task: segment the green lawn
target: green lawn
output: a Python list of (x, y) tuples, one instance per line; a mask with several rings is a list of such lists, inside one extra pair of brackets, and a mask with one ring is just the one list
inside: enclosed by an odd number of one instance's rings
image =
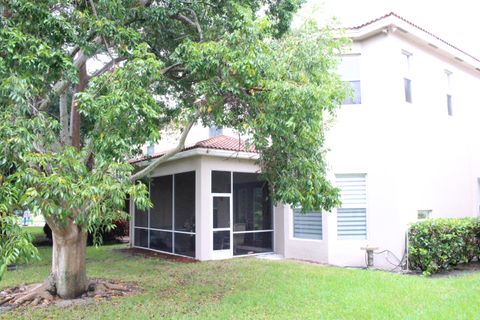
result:
[(24, 228), (27, 230), (33, 235), (34, 239), (34, 243), (39, 243), (41, 244), (48, 240), (47, 239), (42, 227), (37, 227), (29, 226)]
[[(224, 261), (193, 263), (182, 263), (132, 256), (112, 250), (123, 246), (118, 245), (98, 248), (88, 247), (89, 276), (137, 282), (144, 290), (140, 294), (84, 306), (71, 307), (67, 309), (50, 308), (33, 310), (29, 309), (2, 315), (6, 318), (17, 319), (23, 318), (32, 319), (156, 319), (161, 318), (190, 319), (353, 319), (480, 319), (480, 274), (473, 274), (457, 277), (432, 279), (416, 276), (407, 276), (375, 271), (345, 269), (285, 261), (270, 261), (253, 258), (243, 258)], [(49, 268), (50, 248), (40, 248), (43, 260), (7, 274), (0, 287), (10, 287), (18, 284), (42, 281), (48, 274)]]

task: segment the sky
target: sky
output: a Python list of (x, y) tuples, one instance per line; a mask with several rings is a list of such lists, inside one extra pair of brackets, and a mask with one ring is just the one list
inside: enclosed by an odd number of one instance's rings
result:
[(334, 16), (339, 20), (342, 26), (349, 27), (358, 25), (393, 11), (401, 16), (478, 58), (480, 58), (480, 2), (476, 0), (360, 0), (308, 0), (303, 9), (298, 13), (297, 20), (313, 16), (322, 21)]

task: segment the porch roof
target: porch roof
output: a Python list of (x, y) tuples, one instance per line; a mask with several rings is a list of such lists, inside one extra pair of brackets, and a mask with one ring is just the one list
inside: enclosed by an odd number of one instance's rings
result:
[[(258, 154), (255, 150), (253, 145), (248, 146), (242, 139), (228, 136), (224, 135), (220, 135), (211, 138), (199, 141), (191, 145), (187, 146), (178, 153), (181, 153), (189, 150), (198, 149), (205, 149), (227, 151), (232, 151), (238, 153)], [(161, 157), (170, 150), (165, 150), (149, 156), (145, 156), (135, 159), (128, 161), (131, 163), (137, 163)]]

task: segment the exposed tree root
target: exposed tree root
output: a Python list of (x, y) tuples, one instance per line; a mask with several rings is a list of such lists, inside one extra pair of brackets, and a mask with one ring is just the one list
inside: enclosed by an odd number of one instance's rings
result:
[(23, 305), (31, 305), (48, 304), (54, 300), (54, 297), (51, 292), (52, 292), (53, 288), (49, 280), (45, 282), (40, 284), (27, 285), (13, 288), (5, 290), (0, 293), (0, 306), (7, 304), (15, 307)]
[[(43, 306), (60, 303), (62, 301), (66, 301), (55, 295), (55, 288), (51, 281), (48, 280), (43, 283), (39, 284), (24, 285), (4, 290), (0, 292), (0, 308), (10, 309), (22, 306)], [(109, 298), (127, 295), (137, 292), (139, 288), (133, 284), (121, 283), (98, 279), (96, 279), (91, 281), (85, 293), (77, 299), (71, 300), (72, 304), (85, 302), (86, 300), (94, 298), (95, 299)]]

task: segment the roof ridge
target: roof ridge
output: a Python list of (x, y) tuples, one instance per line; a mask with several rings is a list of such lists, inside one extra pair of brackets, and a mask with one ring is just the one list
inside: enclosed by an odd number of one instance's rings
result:
[(403, 17), (391, 10), (391, 12), (371, 20), (359, 25), (351, 27), (347, 27), (346, 29), (353, 30), (357, 30), (374, 23), (392, 16), (397, 18), (402, 21), (419, 30), (436, 39), (446, 45), (462, 53), (480, 63), (480, 59), (473, 55), (463, 50), (438, 36), (422, 27)]

